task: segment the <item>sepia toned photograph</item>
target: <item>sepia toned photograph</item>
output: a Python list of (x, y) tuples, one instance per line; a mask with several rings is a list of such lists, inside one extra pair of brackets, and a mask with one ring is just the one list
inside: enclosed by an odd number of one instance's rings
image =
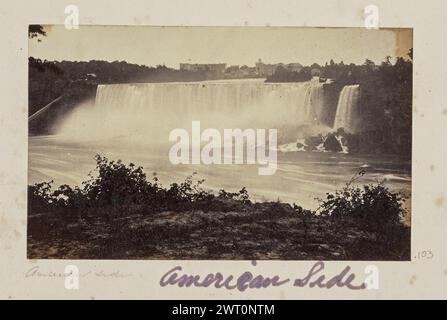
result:
[(411, 261), (411, 215), (413, 82), (413, 30), (406, 28), (393, 29), (286, 27), (224, 27), (82, 26), (71, 30), (62, 25), (28, 25), (28, 162), (27, 259), (223, 260), (344, 260)]

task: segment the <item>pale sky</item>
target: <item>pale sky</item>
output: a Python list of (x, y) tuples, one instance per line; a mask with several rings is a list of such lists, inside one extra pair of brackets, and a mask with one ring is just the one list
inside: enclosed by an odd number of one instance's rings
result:
[(264, 63), (285, 63), (298, 62), (304, 65), (315, 63), (323, 64), (331, 59), (338, 62), (362, 64), (367, 58), (377, 63), (382, 62), (387, 55), (394, 59), (398, 56), (404, 56), (412, 46), (412, 29), (392, 29), (370, 30), (363, 28), (314, 28), (274, 27), (160, 27), (138, 26), (82, 26), (77, 30), (66, 30), (63, 25), (45, 26), (46, 35), (40, 43), (34, 38), (29, 41), (29, 55), (37, 58), (60, 61), (64, 60), (77, 61), (102, 60), (111, 61), (119, 60), (150, 66), (162, 64), (177, 68), (180, 62), (201, 63), (226, 63), (230, 65), (244, 65), (253, 66), (260, 57)]

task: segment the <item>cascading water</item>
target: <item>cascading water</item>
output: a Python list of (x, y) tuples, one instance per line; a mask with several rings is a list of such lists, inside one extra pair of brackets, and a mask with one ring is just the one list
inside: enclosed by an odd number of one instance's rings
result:
[(340, 93), (333, 128), (336, 129), (343, 128), (346, 132), (353, 133), (358, 132), (360, 128), (360, 117), (358, 108), (359, 92), (359, 85), (349, 85), (344, 87)]
[[(94, 107), (84, 109), (63, 124), (60, 131), (69, 135), (84, 135), (98, 138), (143, 135), (146, 142), (161, 133), (160, 139), (166, 140), (166, 132), (179, 127), (190, 127), (192, 119), (201, 121), (202, 127), (225, 128), (278, 128), (278, 140), (296, 141), (296, 130), (300, 125), (317, 126), (322, 124), (320, 120), (325, 111), (324, 106), (323, 84), (316, 81), (297, 83), (265, 83), (261, 80), (257, 80), (186, 82), (182, 83), (154, 83), (98, 85)], [(76, 130), (75, 134), (69, 130)]]

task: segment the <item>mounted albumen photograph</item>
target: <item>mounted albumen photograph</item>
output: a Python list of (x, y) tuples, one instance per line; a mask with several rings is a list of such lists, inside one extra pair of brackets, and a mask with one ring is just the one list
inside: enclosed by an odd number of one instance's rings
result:
[(61, 25), (32, 25), (28, 32), (28, 162), (27, 259), (225, 260), (350, 260), (411, 261), (411, 219), (413, 77), (413, 30), (405, 28), (371, 30), (362, 28), (264, 27), (84, 26), (70, 30)]

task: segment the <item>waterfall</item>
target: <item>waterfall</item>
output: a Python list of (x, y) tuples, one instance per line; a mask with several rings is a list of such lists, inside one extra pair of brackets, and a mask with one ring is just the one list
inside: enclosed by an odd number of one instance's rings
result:
[(213, 114), (232, 114), (237, 117), (241, 113), (250, 113), (253, 118), (264, 117), (259, 111), (267, 111), (267, 116), (280, 113), (289, 122), (292, 118), (294, 123), (310, 123), (318, 121), (319, 114), (322, 110), (322, 85), (308, 82), (302, 83), (291, 83), (271, 84), (258, 81), (213, 82), (209, 81), (201, 83), (166, 83), (99, 85), (97, 91), (95, 108), (102, 108), (105, 114), (117, 110), (123, 112), (138, 111), (142, 115), (148, 115), (154, 111), (164, 111), (167, 115), (180, 116), (194, 116), (198, 117)]
[(333, 129), (344, 128), (345, 132), (353, 133), (357, 132), (360, 128), (360, 117), (358, 108), (359, 90), (359, 85), (348, 85), (343, 88), (339, 96)]
[(69, 128), (76, 130), (72, 135), (98, 135), (102, 138), (118, 136), (145, 135), (146, 140), (161, 134), (160, 139), (166, 140), (166, 132), (179, 127), (190, 127), (192, 120), (200, 120), (203, 128), (278, 128), (278, 139), (296, 141), (296, 129), (301, 125), (309, 126), (320, 125), (324, 112), (323, 85), (316, 81), (297, 83), (266, 83), (261, 79), (247, 79), (245, 80), (233, 80), (167, 83), (116, 84), (98, 86), (94, 106), (90, 108), (85, 108), (61, 127), (61, 131), (69, 134)]

